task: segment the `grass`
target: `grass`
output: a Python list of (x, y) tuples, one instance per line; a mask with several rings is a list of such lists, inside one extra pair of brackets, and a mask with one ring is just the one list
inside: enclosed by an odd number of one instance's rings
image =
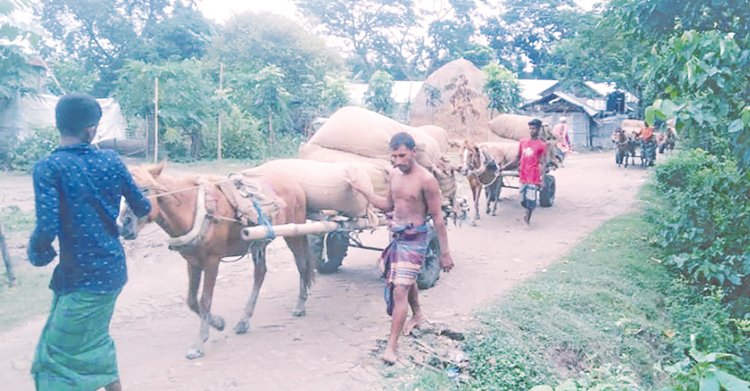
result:
[[(685, 358), (683, 351), (688, 347), (691, 334), (697, 334), (702, 351), (730, 351), (748, 359), (749, 345), (747, 335), (736, 337), (729, 328), (732, 321), (720, 291), (707, 295), (674, 278), (660, 260), (660, 250), (650, 245), (649, 238), (652, 227), (640, 212), (611, 219), (537, 277), (520, 285), (499, 301), (476, 311), (474, 328), (468, 333), (464, 348), (469, 357), (471, 381), (459, 383), (433, 371), (420, 370), (391, 380), (400, 383), (396, 388), (406, 390), (527, 390), (539, 385), (558, 385), (569, 379), (576, 379), (580, 385), (613, 384), (612, 390), (656, 390), (670, 380), (664, 371), (655, 369)], [(735, 366), (735, 373), (748, 374), (747, 368)]]
[(13, 288), (9, 287), (5, 267), (1, 267), (0, 278), (0, 331), (7, 331), (36, 316), (44, 314), (48, 311), (52, 297), (52, 293), (48, 286), (51, 276), (52, 267), (35, 268), (25, 263), (25, 251), (12, 251), (14, 244), (26, 241), (35, 223), (34, 211), (23, 211), (16, 206), (10, 206), (0, 209), (0, 221), (2, 221), (7, 243), (10, 248), (14, 269), (19, 285)]

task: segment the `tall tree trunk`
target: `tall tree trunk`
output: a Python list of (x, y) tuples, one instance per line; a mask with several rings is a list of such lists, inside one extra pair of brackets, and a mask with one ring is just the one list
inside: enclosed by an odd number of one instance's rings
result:
[(6, 242), (2, 227), (2, 223), (0, 221), (0, 254), (1, 252), (6, 267), (6, 271), (9, 281), (10, 286), (13, 287), (17, 286), (17, 279), (14, 272), (13, 267), (11, 260), (10, 255), (7, 249)]
[(192, 158), (196, 159), (196, 160), (200, 158), (200, 154), (202, 150), (202, 141), (200, 129), (195, 129), (190, 132), (191, 146), (191, 154)]

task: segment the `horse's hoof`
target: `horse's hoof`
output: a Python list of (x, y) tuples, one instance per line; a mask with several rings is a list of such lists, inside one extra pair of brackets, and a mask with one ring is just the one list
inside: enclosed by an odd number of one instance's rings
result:
[(476, 221), (472, 221), (470, 225), (473, 227), (476, 227), (477, 225)]
[(250, 328), (249, 322), (245, 321), (241, 321), (236, 324), (236, 325), (234, 329), (235, 333), (238, 334), (245, 334)]
[(223, 318), (219, 316), (213, 316), (212, 314), (210, 322), (211, 326), (218, 330), (219, 331), (223, 331), (225, 327), (225, 322)]
[(204, 352), (202, 348), (200, 349), (196, 349), (198, 348), (191, 347), (188, 351), (186, 355), (186, 358), (191, 360), (199, 358), (204, 356)]
[(306, 310), (304, 309), (295, 309), (292, 314), (296, 317), (301, 317), (306, 315)]

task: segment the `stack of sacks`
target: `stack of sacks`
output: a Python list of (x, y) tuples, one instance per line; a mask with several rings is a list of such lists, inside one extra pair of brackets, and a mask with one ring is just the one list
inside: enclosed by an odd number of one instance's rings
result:
[(428, 169), (438, 180), (444, 198), (452, 200), (456, 193), (455, 171), (447, 157), (442, 153), (439, 142), (419, 128), (411, 127), (379, 114), (362, 108), (349, 106), (340, 109), (331, 116), (307, 143), (302, 145), (299, 150), (299, 158), (304, 159), (331, 162), (350, 162), (359, 164), (368, 173), (377, 192), (381, 194), (387, 193), (387, 180), (391, 169), (390, 158), (391, 154), (390, 139), (399, 132), (407, 132), (414, 138), (416, 145), (417, 163)]
[(354, 164), (321, 162), (298, 159), (282, 159), (269, 162), (257, 167), (243, 171), (242, 174), (249, 177), (254, 177), (266, 175), (282, 175), (290, 177), (299, 183), (305, 192), (308, 211), (335, 210), (351, 218), (369, 217), (368, 200), (361, 194), (353, 190), (347, 181), (350, 177), (367, 187), (370, 183), (368, 176), (364, 169)]
[(531, 137), (528, 124), (534, 117), (512, 114), (500, 114), (489, 122), (488, 125), (491, 131), (496, 135), (501, 138), (519, 141), (523, 138)]

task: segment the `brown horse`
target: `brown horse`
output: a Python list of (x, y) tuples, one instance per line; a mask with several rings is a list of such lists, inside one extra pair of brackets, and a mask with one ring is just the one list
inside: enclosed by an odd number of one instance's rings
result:
[[(255, 268), (253, 290), (242, 316), (234, 329), (237, 334), (245, 333), (249, 328), (249, 320), (253, 313), (266, 272), (266, 247), (269, 241), (249, 243), (241, 239), (242, 226), (235, 218), (235, 210), (214, 183), (227, 180), (217, 176), (195, 176), (173, 177), (162, 174), (166, 161), (158, 165), (139, 166), (130, 170), (135, 182), (149, 197), (152, 203), (152, 211), (146, 218), (138, 219), (124, 201), (117, 224), (124, 239), (134, 241), (139, 231), (147, 222), (156, 222), (170, 237), (170, 248), (178, 251), (187, 262), (189, 281), (187, 304), (190, 309), (198, 314), (201, 320), (200, 330), (197, 338), (186, 354), (187, 359), (194, 359), (204, 355), (204, 343), (209, 337), (209, 325), (221, 331), (225, 324), (221, 317), (211, 314), (212, 298), (221, 258), (229, 256), (241, 256), (251, 251)], [(260, 177), (286, 204), (272, 219), (274, 224), (301, 223), (306, 222), (306, 196), (298, 183), (281, 175)], [(306, 236), (284, 238), (294, 257), (300, 276), (300, 287), (298, 300), (293, 312), (293, 316), (303, 316), (309, 288), (314, 278), (314, 263)], [(202, 274), (203, 278), (203, 288), (200, 302), (197, 297)]]
[(500, 192), (502, 185), (501, 167), (488, 150), (480, 145), (474, 144), (466, 141), (461, 151), (462, 163), (461, 172), (467, 177), (472, 193), (475, 211), (475, 215), (471, 225), (476, 226), (476, 220), (480, 219), (479, 206), (479, 200), (482, 188), (484, 188), (486, 193), (487, 203), (486, 213), (490, 215), (490, 203), (494, 202), (491, 215), (495, 215)]

